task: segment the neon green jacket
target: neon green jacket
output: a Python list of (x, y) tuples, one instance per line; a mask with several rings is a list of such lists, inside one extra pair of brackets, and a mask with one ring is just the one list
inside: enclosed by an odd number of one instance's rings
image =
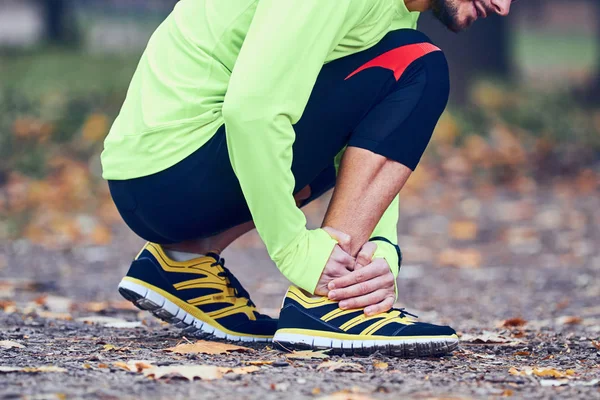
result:
[[(149, 175), (166, 169), (182, 160), (202, 146), (225, 124), (230, 159), (259, 233), (276, 265), (289, 280), (309, 292), (313, 291), (336, 242), (323, 229), (307, 230), (305, 217), (293, 199), (294, 178), (291, 172), (292, 146), (295, 136), (293, 125), (300, 119), (320, 70), (325, 63), (370, 48), (390, 31), (403, 28), (415, 29), (419, 14), (408, 12), (403, 0), (181, 0), (152, 36), (136, 70), (120, 113), (107, 136), (102, 157), (104, 179), (123, 180)], [(398, 199), (396, 198), (372, 234), (397, 242)], [(396, 276), (398, 272), (396, 250), (387, 243), (379, 242), (376, 257), (384, 257)]]

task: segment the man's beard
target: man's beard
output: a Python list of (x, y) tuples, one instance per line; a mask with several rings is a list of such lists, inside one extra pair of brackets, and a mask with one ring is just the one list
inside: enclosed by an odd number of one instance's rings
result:
[(459, 26), (457, 22), (458, 14), (458, 10), (455, 5), (451, 4), (451, 0), (432, 0), (432, 11), (435, 17), (439, 20), (449, 29), (454, 32), (462, 31), (463, 27)]

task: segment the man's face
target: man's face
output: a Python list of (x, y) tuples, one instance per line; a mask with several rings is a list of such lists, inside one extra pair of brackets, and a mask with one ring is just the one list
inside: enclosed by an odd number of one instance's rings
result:
[(494, 13), (504, 16), (509, 15), (511, 4), (513, 0), (432, 0), (432, 9), (435, 16), (451, 30), (455, 32), (461, 31), (467, 28), (475, 21), (480, 18), (485, 18)]

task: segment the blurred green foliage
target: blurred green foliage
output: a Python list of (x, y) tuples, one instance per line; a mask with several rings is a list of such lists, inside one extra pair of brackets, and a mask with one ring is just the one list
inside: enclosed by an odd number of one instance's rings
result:
[[(47, 159), (57, 155), (67, 156), (86, 163), (103, 149), (101, 138), (92, 144), (83, 144), (80, 140), (84, 124), (93, 115), (105, 115), (109, 123), (118, 113), (139, 55), (102, 55), (84, 54), (71, 50), (47, 49), (43, 51), (1, 55), (0, 70), (0, 107), (3, 111), (0, 115), (0, 172), (18, 171), (35, 178), (44, 177)], [(486, 136), (494, 125), (500, 123), (526, 133), (518, 137), (546, 138), (559, 150), (566, 143), (571, 150), (575, 146), (587, 150), (600, 151), (599, 112), (585, 108), (566, 91), (549, 92), (531, 88), (484, 81), (473, 87), (470, 105), (458, 109), (448, 108), (456, 121), (458, 134), (457, 143), (464, 137), (474, 134)]]

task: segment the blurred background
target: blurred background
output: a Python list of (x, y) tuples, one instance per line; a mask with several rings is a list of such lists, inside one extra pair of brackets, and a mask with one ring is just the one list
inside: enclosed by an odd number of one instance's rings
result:
[[(462, 35), (451, 34), (429, 15), (423, 15), (419, 26), (447, 53), (452, 73), (452, 99), (423, 161), (402, 194), (399, 232), (406, 263), (400, 275), (408, 282), (429, 274), (424, 268), (449, 268), (443, 279), (462, 280), (465, 268), (470, 276), (493, 276), (493, 267), (528, 268), (553, 268), (579, 272), (578, 280), (555, 286), (558, 298), (563, 287), (589, 291), (594, 271), (600, 271), (600, 200), (600, 2), (596, 0), (529, 0), (516, 3), (509, 18), (487, 18)], [(80, 296), (91, 298), (114, 296), (114, 288), (142, 241), (127, 231), (113, 205), (101, 174), (99, 159), (103, 141), (120, 107), (138, 59), (152, 31), (173, 8), (175, 0), (0, 0), (0, 274), (5, 277), (56, 277), (72, 275), (81, 269), (102, 279), (86, 279)], [(238, 240), (230, 254), (236, 264), (244, 264), (253, 253), (264, 267), (263, 276), (277, 276), (278, 287), (269, 289), (270, 281), (250, 282), (249, 287), (279, 296), (286, 283), (274, 272), (255, 233)], [(319, 200), (306, 209), (311, 224), (318, 225), (328, 199)], [(437, 282), (423, 282), (420, 289), (435, 290)], [(410, 284), (402, 285), (404, 292), (411, 294)], [(420, 301), (417, 294), (410, 301)]]

